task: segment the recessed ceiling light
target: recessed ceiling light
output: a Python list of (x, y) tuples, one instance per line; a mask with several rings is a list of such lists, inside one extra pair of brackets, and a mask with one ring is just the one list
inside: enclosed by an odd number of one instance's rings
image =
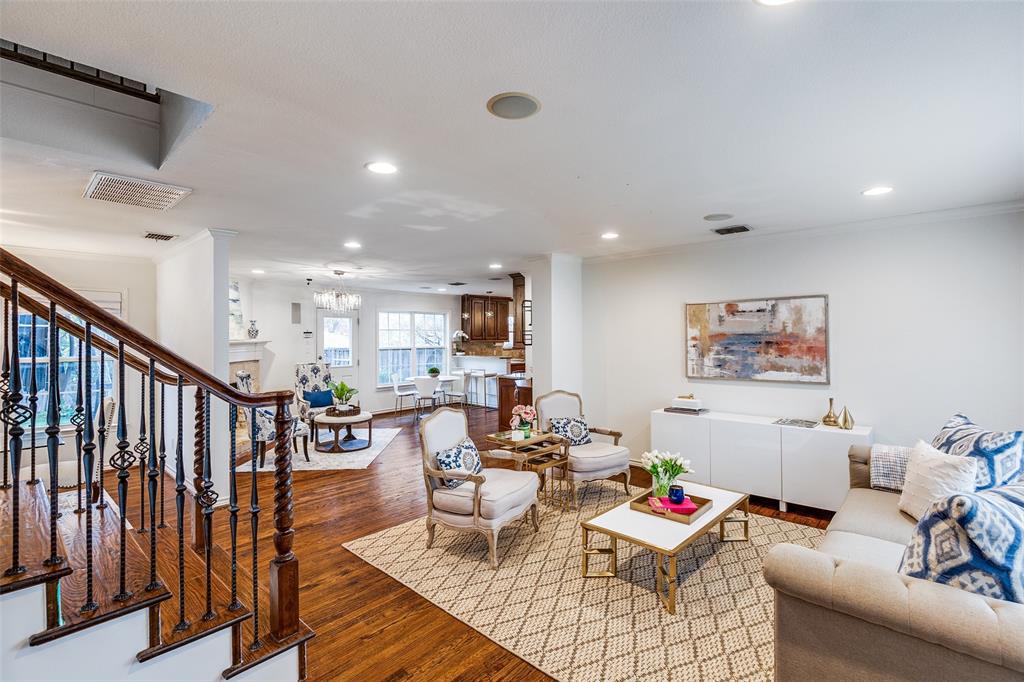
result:
[(888, 186), (876, 186), (864, 190), (860, 193), (865, 196), (877, 196), (887, 194), (893, 191), (893, 188)]
[(253, 274), (264, 274), (265, 272), (264, 270), (260, 269), (252, 269), (251, 272)]
[(447, 289), (443, 287), (441, 287), (436, 290), (440, 292), (445, 292)]
[(345, 247), (351, 249), (357, 249), (361, 248), (361, 244), (356, 241), (346, 241), (344, 244)]
[(389, 162), (381, 161), (374, 162), (366, 163), (365, 168), (371, 172), (378, 174), (393, 174), (397, 172), (397, 167)]
[(765, 6), (778, 6), (782, 5), (787, 4), (794, 0), (754, 0), (755, 3)]
[(540, 102), (535, 97), (521, 92), (506, 92), (495, 95), (487, 102), (486, 107), (489, 112), (500, 118), (514, 120), (530, 117), (540, 110)]
[(724, 213), (711, 213), (713, 214), (708, 214), (702, 217), (706, 221), (721, 221), (728, 220), (734, 217), (732, 214)]
[(615, 232), (606, 232), (601, 235), (601, 238), (605, 240), (613, 240), (618, 238), (619, 234)]
[(490, 269), (499, 269), (503, 266), (499, 263), (490, 263), (489, 266)]

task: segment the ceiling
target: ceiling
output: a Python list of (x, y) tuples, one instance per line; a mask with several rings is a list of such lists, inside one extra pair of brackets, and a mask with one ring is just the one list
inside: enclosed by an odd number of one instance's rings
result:
[[(150, 256), (170, 247), (139, 239), (148, 230), (187, 235), (206, 227), (236, 229), (231, 266), (240, 273), (261, 267), (268, 277), (322, 277), (335, 267), (357, 272), (350, 285), (417, 290), (461, 279), (473, 289), (491, 288), (489, 262), (501, 262), (500, 274), (526, 267), (530, 259), (555, 250), (602, 258), (716, 239), (702, 215), (721, 211), (765, 234), (1024, 198), (1024, 3), (928, 2), (799, 2), (770, 8), (747, 1), (660, 3), (478, 3), (3, 2), (3, 37), (213, 104), (211, 117), (161, 169), (84, 157), (4, 139), (0, 154), (0, 206), (4, 243)], [(97, 168), (193, 187), (195, 193), (166, 213), (87, 200), (80, 193)], [(531, 93), (543, 103), (537, 116), (519, 121), (499, 120), (484, 109), (491, 95), (510, 90)], [(367, 173), (365, 162), (391, 160), (401, 171), (388, 177)], [(879, 183), (896, 187), (890, 195), (867, 198), (859, 191)], [(349, 238), (363, 243), (358, 253), (341, 246)], [(598, 237), (609, 229), (622, 235), (613, 242)]]

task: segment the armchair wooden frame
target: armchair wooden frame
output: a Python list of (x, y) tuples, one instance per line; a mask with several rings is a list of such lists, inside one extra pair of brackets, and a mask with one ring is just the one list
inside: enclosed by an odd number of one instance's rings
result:
[[(508, 519), (499, 526), (492, 528), (481, 523), (480, 511), (482, 487), (487, 477), (483, 474), (473, 474), (439, 470), (433, 467), (434, 455), (428, 450), (424, 433), (432, 421), (450, 413), (458, 414), (462, 418), (465, 436), (469, 437), (468, 420), (464, 411), (446, 407), (440, 407), (420, 422), (420, 439), (424, 480), (427, 497), (427, 514), (426, 521), (428, 550), (432, 545), (437, 525), (459, 532), (470, 532), (482, 534), (487, 539), (490, 565), (492, 569), (498, 569), (497, 552), (497, 542), (501, 529), (513, 521), (524, 519), (529, 515), (535, 532), (539, 532), (537, 500), (519, 515)], [(436, 488), (433, 481), (442, 486), (445, 479), (456, 479), (475, 484), (473, 500), (472, 525), (462, 526), (448, 523), (434, 515), (433, 495)], [(481, 458), (488, 456), (489, 452), (481, 452)]]
[[(584, 415), (582, 396), (576, 393), (558, 389), (536, 397), (534, 405), (539, 417), (541, 413), (540, 404), (547, 398), (560, 395), (575, 399), (578, 405), (578, 415)], [(590, 433), (611, 437), (614, 445), (619, 445), (619, 441), (623, 436), (622, 432), (607, 428), (587, 426)], [(628, 495), (629, 491), (631, 472), (631, 465), (627, 462), (625, 470), (613, 475), (616, 477), (621, 474), (623, 478), (624, 489)], [(612, 476), (600, 476), (593, 478), (586, 478), (587, 472), (575, 472), (580, 482), (587, 482), (612, 478)], [(549, 430), (549, 424), (539, 424), (540, 430)]]

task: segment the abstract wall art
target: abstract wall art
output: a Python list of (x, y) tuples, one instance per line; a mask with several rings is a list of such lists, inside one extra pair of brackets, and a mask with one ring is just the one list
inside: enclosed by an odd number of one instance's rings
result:
[(741, 300), (723, 302), (687, 304), (685, 308), (686, 340), (686, 374), (689, 379), (723, 379), (799, 383), (828, 385), (830, 380), (828, 337), (828, 298), (824, 295)]

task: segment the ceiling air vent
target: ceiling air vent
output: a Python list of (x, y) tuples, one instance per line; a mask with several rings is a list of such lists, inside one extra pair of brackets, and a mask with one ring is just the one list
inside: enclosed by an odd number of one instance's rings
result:
[(144, 239), (148, 239), (156, 241), (169, 241), (175, 239), (178, 235), (165, 234), (161, 233), (147, 232), (143, 237)]
[(748, 232), (752, 229), (745, 225), (735, 225), (726, 227), (718, 228), (713, 229), (713, 232), (723, 236)]
[(456, 281), (454, 282), (449, 282), (448, 285), (451, 286), (465, 286), (465, 282)]
[(174, 206), (191, 193), (192, 189), (147, 180), (96, 171), (93, 176), (82, 197), (148, 208), (158, 210), (166, 210)]

